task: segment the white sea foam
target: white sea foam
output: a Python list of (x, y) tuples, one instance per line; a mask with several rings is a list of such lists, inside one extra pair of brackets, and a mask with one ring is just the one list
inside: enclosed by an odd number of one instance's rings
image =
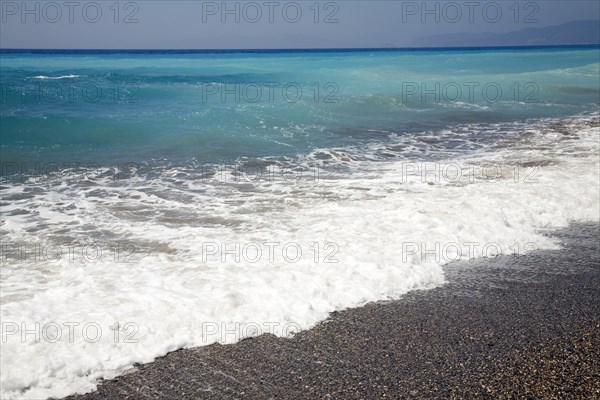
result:
[(79, 75), (69, 74), (71, 75), (57, 76), (49, 76), (41, 75), (32, 77), (32, 79), (51, 80), (70, 79), (77, 78), (81, 76)]
[[(361, 162), (353, 173), (339, 179), (241, 183), (203, 182), (187, 178), (185, 170), (171, 170), (156, 179), (131, 178), (117, 182), (102, 178), (77, 184), (36, 182), (4, 185), (2, 231), (6, 243), (37, 244), (75, 240), (108, 242), (123, 241), (135, 243), (147, 250), (137, 263), (116, 263), (112, 253), (97, 262), (85, 262), (76, 251), (74, 262), (64, 256), (54, 262), (19, 261), (12, 253), (2, 267), (2, 398), (43, 398), (93, 390), (98, 378), (118, 375), (136, 363), (148, 362), (173, 350), (215, 342), (230, 343), (265, 331), (288, 336), (293, 330), (309, 328), (328, 317), (329, 312), (380, 300), (397, 298), (408, 291), (435, 287), (444, 284), (442, 266), (446, 261), (407, 252), (403, 244), (412, 243), (431, 250), (449, 244), (479, 243), (468, 256), (485, 256), (484, 245), (492, 243), (508, 255), (533, 243), (539, 249), (557, 249), (559, 245), (541, 233), (546, 229), (566, 226), (572, 221), (598, 221), (599, 212), (599, 129), (575, 125), (571, 136), (549, 131), (535, 131), (529, 143), (445, 160), (446, 165), (476, 166), (488, 163), (522, 166), (518, 180), (508, 174), (497, 180), (464, 177), (457, 181), (407, 173), (407, 161)], [(245, 256), (237, 263), (231, 255), (223, 263), (219, 252), (203, 258), (202, 243), (262, 244), (268, 242), (297, 243), (304, 252), (297, 262), (289, 262), (276, 251), (273, 263), (264, 256), (254, 264)], [(22, 339), (22, 325), (33, 331), (39, 322), (39, 339), (31, 332)], [(323, 263), (325, 257), (334, 251), (338, 263)], [(318, 264), (310, 247), (319, 242)], [(97, 325), (103, 330), (100, 339), (93, 343)], [(56, 326), (62, 327), (62, 338), (54, 340)], [(68, 323), (78, 323), (70, 337)], [(115, 321), (119, 323), (118, 339), (115, 335)], [(19, 333), (6, 334), (15, 327), (15, 322)], [(87, 322), (87, 337), (81, 332)]]

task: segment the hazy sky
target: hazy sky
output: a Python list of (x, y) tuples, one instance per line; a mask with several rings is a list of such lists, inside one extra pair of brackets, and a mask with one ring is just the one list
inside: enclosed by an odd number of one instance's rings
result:
[(494, 1), (403, 1), (399, 0), (379, 1), (350, 0), (334, 1), (201, 1), (197, 0), (87, 1), (60, 0), (56, 1), (12, 1), (0, 0), (0, 48), (180, 49), (249, 48), (394, 47), (408, 47), (419, 37), (450, 33), (475, 32), (507, 32), (525, 28), (555, 25), (577, 20), (600, 19), (600, 3), (596, 0), (575, 1), (557, 0), (529, 1), (502, 0)]

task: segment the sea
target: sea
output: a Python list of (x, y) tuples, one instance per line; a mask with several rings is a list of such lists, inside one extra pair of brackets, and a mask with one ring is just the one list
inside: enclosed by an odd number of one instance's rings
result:
[(513, 48), (397, 49), (254, 51), (0, 51), (0, 172), (1, 239), (0, 309), (2, 325), (1, 398), (48, 398), (92, 391), (101, 379), (110, 379), (174, 350), (217, 343), (227, 344), (265, 333), (289, 338), (326, 320), (332, 312), (397, 298), (410, 291), (434, 288), (444, 284), (444, 264), (561, 247), (545, 233), (578, 222), (600, 220), (600, 47), (594, 46)]

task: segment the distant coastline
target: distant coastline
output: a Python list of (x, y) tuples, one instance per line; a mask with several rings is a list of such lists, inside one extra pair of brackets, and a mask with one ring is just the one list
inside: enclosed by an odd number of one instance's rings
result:
[(268, 54), (287, 53), (345, 53), (368, 52), (435, 52), (446, 51), (450, 52), (455, 51), (516, 51), (556, 49), (600, 49), (600, 43), (596, 44), (545, 45), (490, 46), (470, 46), (448, 47), (405, 47), (357, 48), (318, 48), (276, 49), (33, 49), (11, 48), (0, 48), (0, 54), (93, 54), (211, 54), (262, 53)]

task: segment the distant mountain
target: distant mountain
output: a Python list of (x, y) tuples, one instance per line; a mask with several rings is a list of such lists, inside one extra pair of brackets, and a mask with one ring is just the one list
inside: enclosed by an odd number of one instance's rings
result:
[(495, 46), (553, 45), (590, 44), (600, 44), (600, 21), (586, 20), (570, 22), (560, 25), (537, 28), (528, 28), (507, 33), (491, 33), (493, 32), (448, 34), (423, 37), (415, 40), (414, 45), (421, 47), (472, 47)]

